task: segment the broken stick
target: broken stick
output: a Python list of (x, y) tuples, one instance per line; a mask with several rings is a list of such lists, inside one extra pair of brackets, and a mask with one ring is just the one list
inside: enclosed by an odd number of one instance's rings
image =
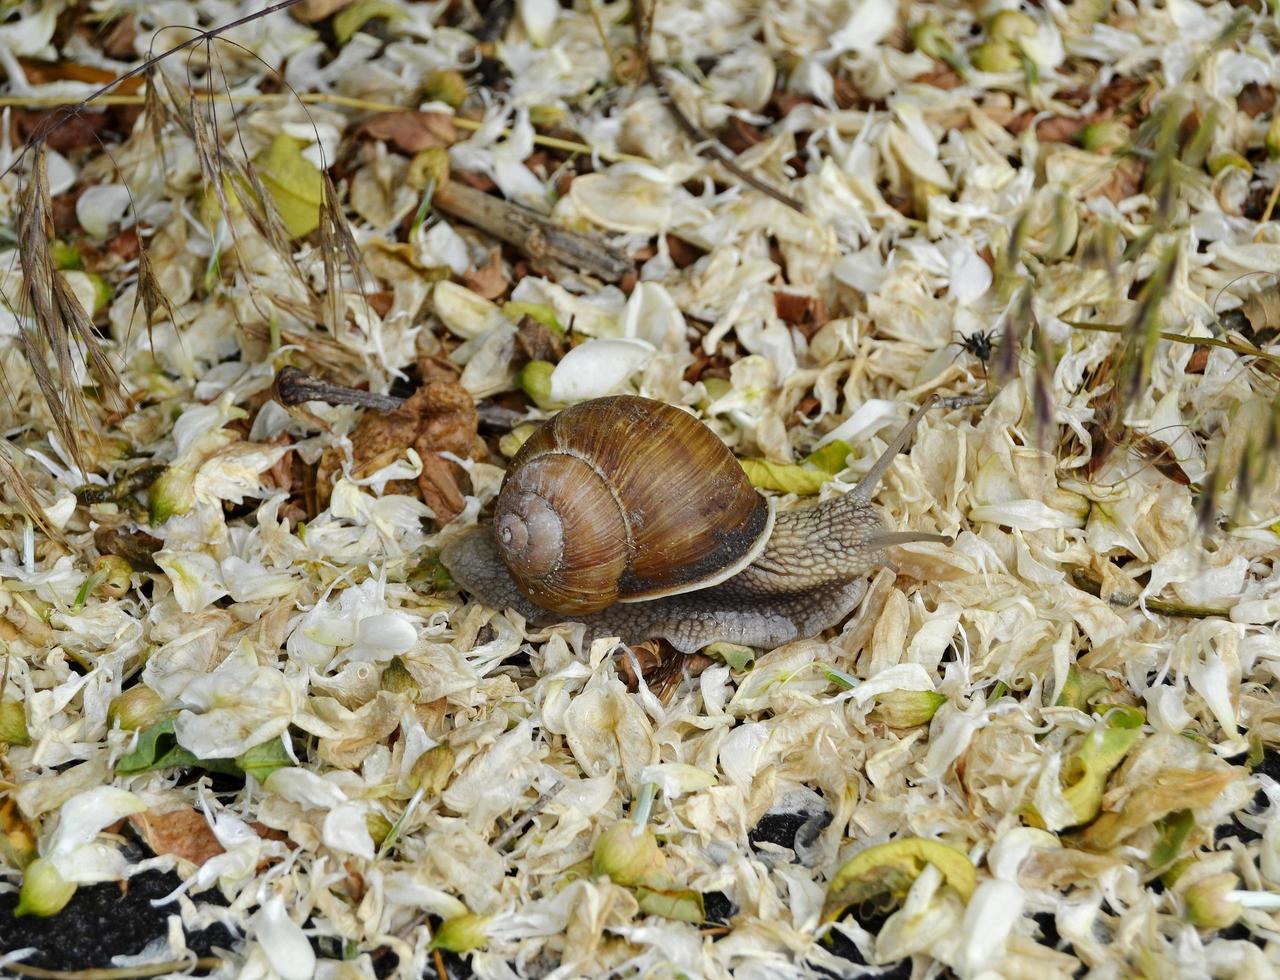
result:
[(480, 191), (455, 181), (445, 181), (433, 192), (432, 205), (517, 248), (535, 262), (568, 267), (614, 283), (634, 269), (634, 262), (625, 253), (597, 237), (569, 229), (532, 210)]

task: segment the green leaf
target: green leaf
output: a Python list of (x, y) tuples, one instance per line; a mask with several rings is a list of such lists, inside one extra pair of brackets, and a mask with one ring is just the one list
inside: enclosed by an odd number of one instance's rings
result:
[(863, 850), (841, 866), (829, 884), (822, 922), (837, 921), (848, 908), (878, 899), (887, 894), (896, 900), (901, 900), (927, 864), (935, 866), (948, 884), (967, 902), (976, 887), (976, 870), (966, 854), (950, 846), (936, 841), (913, 837), (895, 840)]
[(846, 467), (848, 458), (853, 453), (853, 447), (845, 441), (837, 439), (816, 450), (807, 457), (804, 462), (833, 476), (841, 472)]
[(791, 464), (777, 464), (761, 459), (748, 458), (740, 460), (742, 466), (752, 484), (759, 489), (771, 490), (802, 495), (816, 494), (826, 482), (832, 478), (831, 474), (817, 469), (807, 469), (799, 465)]
[(252, 773), (261, 783), (275, 770), (292, 764), (279, 738), (252, 748), (237, 759), (219, 758), (202, 760), (178, 744), (174, 729), (174, 720), (170, 716), (154, 724), (140, 733), (135, 749), (121, 758), (116, 765), (116, 775), (128, 775), (168, 768), (197, 768), (210, 772), (234, 776)]
[(234, 760), (236, 766), (247, 775), (252, 775), (261, 785), (273, 772), (293, 765), (293, 760), (289, 757), (282, 739), (278, 737), (270, 741), (253, 747)]
[(58, 270), (83, 270), (83, 258), (78, 247), (56, 239), (51, 246), (51, 255)]
[(545, 326), (559, 336), (563, 337), (566, 333), (565, 327), (560, 323), (553, 308), (543, 304), (515, 301), (510, 301), (503, 304), (502, 311), (505, 317), (517, 324), (524, 316), (528, 316)]
[(345, 8), (333, 18), (332, 23), (335, 38), (341, 46), (347, 44), (355, 33), (369, 21), (376, 18), (383, 18), (389, 20), (405, 17), (404, 12), (395, 5), (384, 0), (367, 0)]
[(1068, 671), (1068, 675), (1056, 704), (1058, 706), (1068, 706), (1087, 712), (1092, 701), (1101, 694), (1111, 691), (1111, 686), (1105, 675), (1098, 672), (1082, 669), (1072, 665)]
[(140, 733), (135, 749), (121, 757), (116, 766), (116, 774), (127, 775), (174, 766), (195, 766), (199, 760), (190, 752), (178, 746), (172, 718), (168, 718), (154, 724)]
[(1105, 720), (1086, 736), (1083, 746), (1063, 764), (1063, 772), (1066, 782), (1063, 788), (1063, 795), (1075, 816), (1077, 826), (1088, 822), (1098, 815), (1108, 778), (1124, 759), (1130, 749), (1140, 736), (1145, 717), (1142, 712), (1132, 708), (1118, 707), (1108, 713)]
[(709, 645), (704, 649), (704, 653), (727, 664), (734, 670), (741, 671), (749, 668), (754, 662), (756, 654), (752, 648), (728, 642), (717, 642)]
[(1194, 825), (1194, 816), (1191, 810), (1184, 809), (1165, 816), (1156, 824), (1160, 829), (1160, 837), (1149, 855), (1148, 864), (1153, 869), (1160, 869), (1171, 865), (1177, 859), (1186, 840)]
[(323, 197), (323, 177), (320, 170), (303, 155), (304, 142), (280, 133), (267, 151), (256, 161), (261, 181), (271, 196), (287, 230), (293, 238), (302, 238), (318, 228)]
[(641, 911), (646, 914), (655, 915), (672, 920), (696, 924), (702, 923), (706, 917), (703, 896), (698, 892), (690, 889), (641, 886), (636, 888), (635, 893)]

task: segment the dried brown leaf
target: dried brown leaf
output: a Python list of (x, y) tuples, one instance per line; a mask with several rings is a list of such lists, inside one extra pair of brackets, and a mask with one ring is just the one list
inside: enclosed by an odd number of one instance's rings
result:
[(1280, 328), (1280, 281), (1248, 297), (1242, 305), (1241, 310), (1255, 333), (1270, 329)]
[(450, 114), (435, 112), (406, 111), (378, 113), (362, 122), (355, 132), (356, 137), (384, 141), (403, 153), (412, 154), (431, 147), (448, 147), (458, 140), (457, 131), (453, 118)]
[(483, 266), (469, 270), (461, 277), (470, 290), (486, 299), (495, 300), (501, 297), (509, 290), (511, 283), (503, 268), (500, 250), (494, 249), (489, 254), (488, 260)]
[(170, 855), (198, 866), (213, 857), (225, 851), (213, 833), (204, 815), (193, 809), (181, 809), (163, 813), (147, 811), (129, 816), (128, 821), (144, 842), (157, 855)]

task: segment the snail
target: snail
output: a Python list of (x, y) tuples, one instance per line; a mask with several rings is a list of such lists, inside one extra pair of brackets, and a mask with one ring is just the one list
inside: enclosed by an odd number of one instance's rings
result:
[(687, 654), (717, 641), (767, 649), (817, 634), (841, 621), (862, 600), (869, 571), (888, 562), (887, 547), (909, 541), (951, 541), (937, 534), (886, 531), (870, 502), (877, 483), (908, 440), (930, 403), (917, 409), (860, 483), (848, 493), (808, 508), (775, 512), (773, 501), (757, 492), (727, 446), (694, 416), (662, 402), (626, 395), (589, 400), (559, 412), (534, 432), (513, 459), (496, 500), (492, 523), (471, 529), (445, 547), (440, 557), (456, 583), (473, 597), (496, 609), (513, 609), (536, 627), (563, 621), (583, 621), (592, 636), (617, 636), (629, 643), (660, 637)]

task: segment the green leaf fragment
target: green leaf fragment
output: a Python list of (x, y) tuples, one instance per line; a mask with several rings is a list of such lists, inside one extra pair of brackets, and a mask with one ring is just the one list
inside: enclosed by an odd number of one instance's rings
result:
[(1068, 781), (1063, 790), (1063, 795), (1076, 819), (1074, 825), (1085, 824), (1098, 815), (1107, 780), (1140, 736), (1145, 717), (1139, 710), (1130, 708), (1117, 708), (1108, 714), (1105, 721), (1086, 737), (1083, 747), (1067, 760), (1062, 772)]
[(617, 884), (631, 886), (646, 882), (662, 861), (656, 838), (651, 830), (630, 820), (623, 820), (615, 824), (598, 839), (593, 851), (592, 874), (598, 876), (605, 875)]
[(635, 894), (641, 911), (646, 914), (659, 916), (667, 919), (695, 924), (703, 923), (706, 917), (703, 895), (695, 890), (680, 888), (663, 888), (648, 886), (636, 887)]
[(1073, 665), (1069, 668), (1068, 675), (1055, 705), (1071, 707), (1081, 711), (1087, 711), (1098, 696), (1111, 690), (1111, 686), (1104, 674), (1079, 668)]
[(1179, 856), (1189, 834), (1194, 825), (1194, 818), (1191, 810), (1187, 809), (1169, 814), (1156, 823), (1160, 832), (1160, 836), (1148, 859), (1148, 865), (1154, 869), (1160, 869), (1171, 865)]
[(740, 460), (742, 466), (753, 486), (762, 489), (801, 495), (812, 495), (817, 493), (825, 483), (832, 479), (832, 474), (820, 470), (807, 468), (794, 464), (779, 464), (761, 459), (749, 458)]
[(83, 270), (83, 260), (79, 247), (56, 239), (51, 246), (51, 255), (57, 269), (62, 270)]
[(747, 670), (754, 662), (757, 653), (751, 648), (728, 642), (715, 642), (704, 648), (704, 653), (709, 656), (722, 661), (736, 671)]
[(278, 737), (267, 742), (252, 747), (234, 760), (235, 766), (262, 784), (274, 771), (294, 765), (281, 738)]
[(468, 912), (444, 920), (436, 930), (431, 942), (431, 948), (437, 948), (460, 954), (482, 947), (488, 940), (486, 929), (491, 917)]
[(888, 895), (899, 902), (926, 866), (932, 864), (942, 875), (946, 883), (966, 902), (976, 889), (976, 868), (964, 853), (946, 844), (920, 838), (904, 838), (866, 849), (853, 857), (840, 868), (829, 884), (822, 919), (823, 923), (836, 921), (850, 908)]
[(280, 133), (269, 148), (256, 162), (261, 182), (271, 196), (288, 233), (294, 238), (304, 237), (319, 227), (324, 192), (322, 172), (303, 155), (304, 142)]
[(12, 746), (29, 746), (31, 742), (26, 722), (25, 706), (20, 701), (7, 699), (0, 702), (0, 742)]
[(927, 724), (938, 710), (948, 699), (946, 695), (932, 691), (920, 691), (892, 690), (878, 696), (870, 717), (893, 728), (908, 728)]
[(173, 717), (168, 717), (152, 725), (140, 733), (135, 749), (121, 757), (116, 766), (116, 775), (130, 775), (167, 768), (197, 768), (210, 772), (234, 776), (251, 775), (261, 783), (273, 772), (293, 764), (279, 738), (252, 748), (238, 758), (201, 759), (177, 743)]
[(518, 323), (523, 317), (528, 316), (563, 338), (566, 333), (566, 329), (559, 321), (553, 308), (543, 304), (515, 301), (510, 301), (503, 304), (502, 311), (505, 317), (514, 323)]
[(835, 476), (846, 468), (848, 458), (853, 452), (853, 447), (844, 440), (834, 440), (807, 456), (803, 462), (831, 475)]
[(521, 423), (500, 438), (499, 443), (499, 450), (508, 458), (514, 457), (523, 445), (538, 427), (531, 423)]
[(354, 4), (344, 9), (334, 16), (332, 23), (335, 38), (340, 45), (345, 45), (366, 23), (376, 18), (391, 20), (405, 17), (404, 11), (386, 0), (366, 0), (366, 2)]

